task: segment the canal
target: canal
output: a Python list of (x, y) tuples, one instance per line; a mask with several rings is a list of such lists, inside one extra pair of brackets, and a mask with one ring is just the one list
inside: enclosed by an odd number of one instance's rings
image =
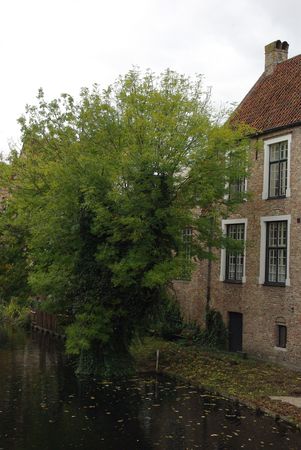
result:
[(257, 415), (245, 407), (181, 383), (166, 378), (147, 376), (114, 382), (95, 380), (88, 383), (81, 383), (73, 376), (71, 367), (66, 361), (59, 343), (44, 335), (30, 335), (9, 329), (0, 331), (0, 450), (51, 450), (74, 449), (101, 450), (187, 450), (202, 449), (215, 450), (258, 449), (301, 450), (301, 433), (268, 417)]

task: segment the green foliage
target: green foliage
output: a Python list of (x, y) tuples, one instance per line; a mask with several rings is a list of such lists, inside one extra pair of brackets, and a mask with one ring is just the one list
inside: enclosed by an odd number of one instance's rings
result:
[[(26, 298), (30, 291), (28, 283), (28, 272), (26, 240), (26, 228), (20, 223), (16, 214), (16, 209), (11, 201), (7, 198), (3, 198), (0, 202), (0, 292), (0, 301), (7, 303), (12, 298)], [(11, 178), (11, 167), (4, 165), (0, 165), (0, 170), (2, 181), (2, 185), (9, 182)], [(4, 197), (8, 194), (5, 191), (2, 193)]]
[(3, 320), (15, 325), (26, 327), (29, 325), (29, 316), (30, 310), (29, 305), (20, 300), (16, 298), (12, 298), (8, 304), (2, 305), (0, 314), (2, 319)]
[[(208, 93), (203, 88), (199, 76), (194, 81), (168, 70), (158, 77), (149, 71), (142, 76), (138, 70), (132, 70), (103, 92), (95, 85), (92, 90), (83, 89), (78, 103), (67, 94), (48, 103), (40, 90), (36, 106), (27, 107), (25, 116), (19, 120), (22, 130), (22, 153), (12, 152), (9, 166), (0, 167), (0, 181), (9, 194), (0, 229), (5, 231), (0, 256), (6, 244), (11, 250), (6, 256), (9, 269), (0, 266), (2, 296), (8, 298), (23, 289), (32, 295), (39, 295), (51, 301), (55, 312), (73, 311), (74, 322), (67, 330), (67, 351), (79, 355), (91, 352), (93, 359), (112, 361), (109, 355), (126, 355), (130, 343), (137, 330), (148, 329), (148, 320), (159, 306), (170, 283), (182, 271), (185, 243), (182, 239), (182, 230), (189, 225), (195, 231), (189, 244), (191, 261), (186, 277), (193, 268), (193, 259), (213, 257), (210, 249), (228, 244), (221, 235), (219, 224), (221, 218), (230, 213), (241, 199), (225, 200), (226, 186), (231, 180), (248, 175), (248, 144), (245, 127), (233, 130), (217, 121), (211, 108)], [(19, 271), (20, 279), (15, 287), (13, 282)], [(81, 368), (90, 358), (82, 356)]]
[(183, 320), (178, 302), (171, 298), (167, 297), (163, 298), (159, 306), (150, 320), (150, 328), (155, 334), (167, 339), (173, 338), (176, 335), (180, 334), (185, 326)]
[(91, 306), (86, 306), (86, 311), (76, 315), (73, 323), (67, 327), (66, 331), (67, 335), (67, 343), (66, 347), (68, 352), (71, 354), (80, 354), (82, 350), (86, 351), (90, 349), (95, 341), (96, 341), (102, 344), (106, 344), (112, 334), (112, 327), (110, 314), (105, 309), (100, 306), (98, 306), (92, 309)]
[(228, 339), (227, 329), (222, 319), (221, 313), (213, 309), (209, 310), (206, 315), (206, 326), (203, 330), (196, 322), (185, 322), (182, 317), (178, 302), (168, 297), (163, 299), (160, 305), (151, 319), (150, 324), (151, 331), (156, 335), (166, 339), (172, 339), (179, 336), (183, 342), (197, 343), (205, 347), (223, 350), (227, 349)]
[[(220, 313), (214, 309), (210, 309), (206, 316), (206, 325), (203, 329), (197, 322), (182, 322), (181, 326), (178, 330), (178, 334), (180, 331), (181, 342), (185, 344), (189, 343), (190, 345), (194, 343), (202, 346), (208, 349), (213, 348), (211, 349), (225, 350), (227, 349), (228, 341), (228, 336), (227, 329), (224, 324)], [(162, 337), (169, 337), (168, 335), (164, 336), (161, 334)]]
[[(31, 303), (33, 309), (43, 311), (52, 314), (59, 314), (60, 312), (60, 306), (61, 306), (58, 302), (53, 300), (53, 299), (50, 295), (42, 299), (38, 297), (39, 298), (32, 298)], [(61, 309), (64, 311), (64, 308)]]
[(203, 336), (203, 331), (198, 323), (194, 321), (185, 322), (181, 335), (183, 339), (183, 343), (189, 343), (189, 345), (195, 342), (199, 342), (200, 340)]
[(5, 305), (4, 303), (0, 303), (0, 320), (3, 321), (4, 311)]
[[(6, 345), (9, 341), (9, 336), (6, 328), (2, 326), (0, 328), (0, 348)], [(2, 316), (2, 312), (0, 307), (0, 319)]]
[(206, 328), (204, 332), (201, 340), (202, 344), (208, 347), (214, 347), (220, 350), (226, 350), (228, 343), (228, 333), (227, 328), (224, 323), (221, 313), (212, 308), (207, 311), (206, 318)]

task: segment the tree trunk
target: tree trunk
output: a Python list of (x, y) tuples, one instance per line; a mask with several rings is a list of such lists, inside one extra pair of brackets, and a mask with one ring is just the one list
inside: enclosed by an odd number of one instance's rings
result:
[(98, 342), (94, 343), (89, 350), (82, 350), (80, 356), (78, 366), (76, 370), (76, 375), (80, 377), (85, 377), (98, 376), (104, 378), (112, 378), (128, 376), (134, 374), (134, 364), (133, 359), (129, 351), (128, 345), (126, 345), (126, 339), (116, 333), (114, 337), (107, 346), (102, 345)]

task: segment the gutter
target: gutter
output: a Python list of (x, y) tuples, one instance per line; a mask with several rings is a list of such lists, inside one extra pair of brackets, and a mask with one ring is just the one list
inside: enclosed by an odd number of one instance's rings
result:
[(285, 130), (289, 128), (294, 128), (300, 126), (301, 126), (301, 121), (300, 121), (289, 124), (272, 128), (263, 130), (264, 131), (260, 131), (250, 134), (250, 138), (258, 137), (269, 133), (274, 132)]

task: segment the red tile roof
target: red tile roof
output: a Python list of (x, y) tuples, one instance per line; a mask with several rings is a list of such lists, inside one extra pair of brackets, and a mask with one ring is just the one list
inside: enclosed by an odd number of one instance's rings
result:
[(233, 123), (241, 122), (246, 123), (254, 128), (258, 131), (264, 131), (296, 124), (301, 121), (301, 55), (299, 55), (278, 64), (271, 75), (262, 74), (262, 75), (237, 108), (231, 121)]

